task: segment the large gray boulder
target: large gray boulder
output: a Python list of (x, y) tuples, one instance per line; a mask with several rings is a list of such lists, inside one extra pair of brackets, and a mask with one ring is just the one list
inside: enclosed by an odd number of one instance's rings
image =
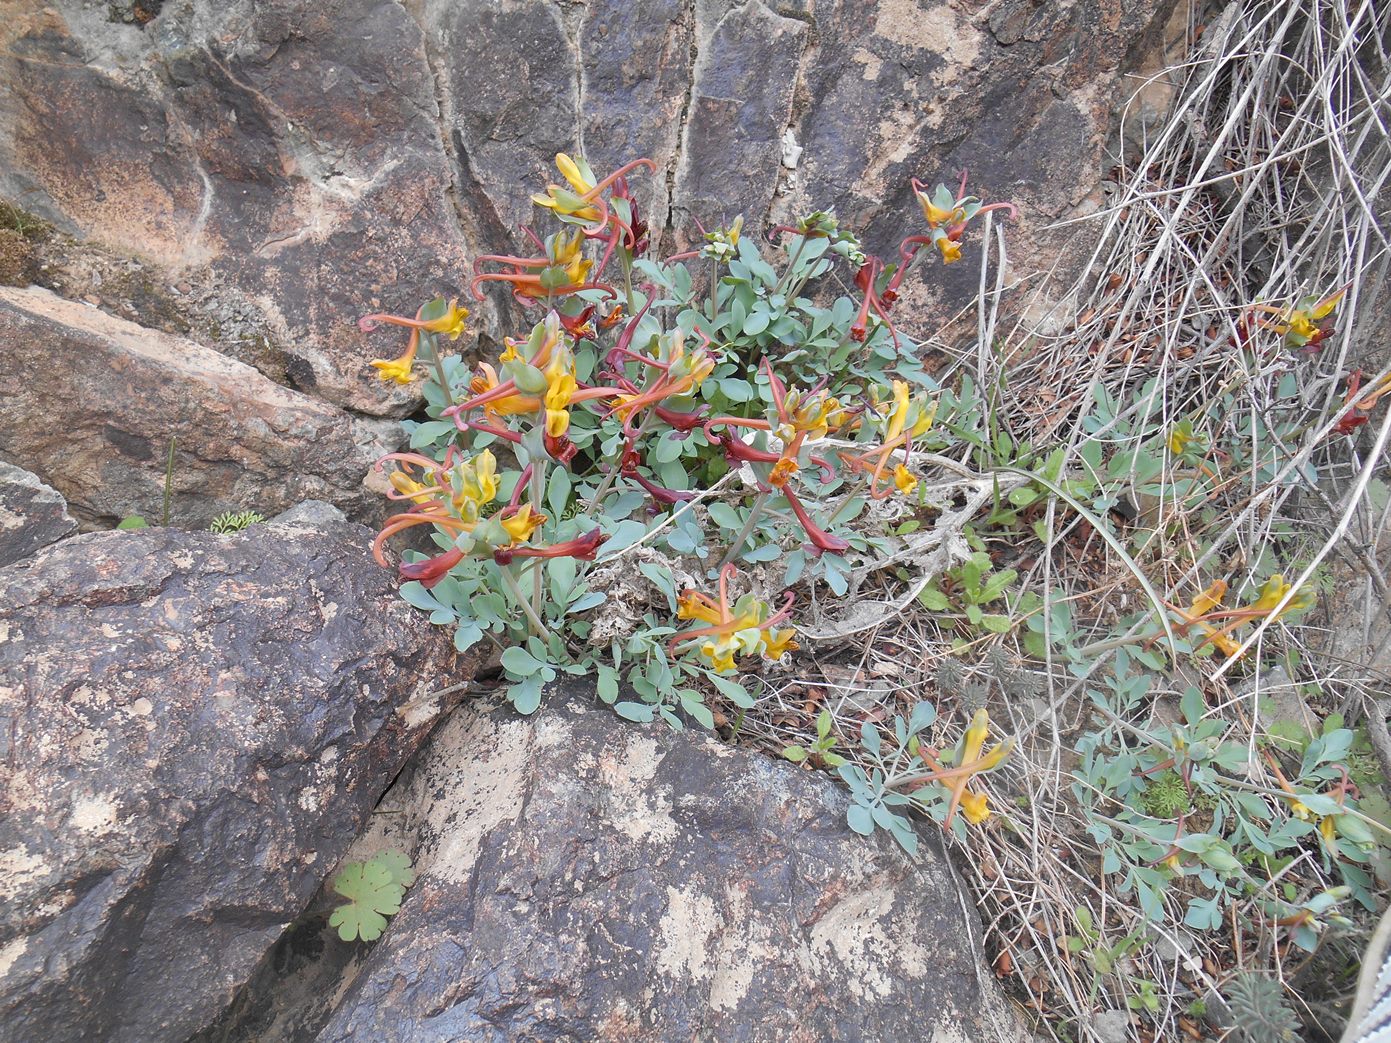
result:
[(367, 361), (398, 345), (366, 347), (353, 319), (380, 306), (413, 309), (439, 290), (454, 289), (467, 266), (451, 190), (452, 173), (440, 139), (434, 86), (420, 32), (403, 6), (374, 0), (257, 0), (167, 0), (156, 18), (123, 23), (110, 17), (121, 5), (65, 0), (55, 5), (13, 5), (0, 50), (0, 195), (51, 216), (59, 229), (147, 259), (168, 275), (155, 283), (186, 285), (185, 298), (209, 299), (202, 313), (185, 317), (227, 350), (333, 402), (380, 414), (405, 412), (412, 396), (377, 380)]
[(929, 1040), (989, 1043), (1026, 1039), (979, 953), (981, 931), (934, 840), (913, 860), (883, 838), (865, 839), (845, 826), (845, 795), (836, 782), (755, 753), (720, 745), (702, 734), (628, 725), (597, 704), (591, 682), (563, 685), (534, 718), (465, 706), (435, 732), (350, 857), (395, 846), (413, 852), (419, 877), (381, 940), (354, 957), (335, 939), (323, 944), (323, 919), (306, 927), (297, 949), (310, 955), (309, 970), (285, 951), (267, 967), (239, 1025), (224, 1026), (220, 1040), (314, 1040), (337, 1043), (545, 1040)]
[(95, 533), (69, 539), (0, 572), (0, 1036), (9, 1043), (182, 1041), (216, 1018), (351, 844), (376, 802), (449, 702), (430, 693), (471, 675), (472, 661), (455, 655), (448, 637), (395, 597), (392, 577), (367, 554), (369, 531), (343, 521), (256, 524), (235, 537), (157, 529)]

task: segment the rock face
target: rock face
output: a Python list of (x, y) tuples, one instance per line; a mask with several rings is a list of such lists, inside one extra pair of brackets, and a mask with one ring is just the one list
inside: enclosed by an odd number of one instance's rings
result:
[[(0, 36), (0, 192), (73, 234), (146, 259), (202, 311), (168, 320), (280, 379), (360, 411), (400, 416), (411, 394), (375, 380), (367, 361), (396, 352), (385, 334), (367, 342), (351, 321), (368, 310), (411, 311), (430, 296), (460, 292), (471, 256), (521, 246), (520, 225), (535, 218), (528, 195), (556, 177), (551, 158), (559, 149), (584, 153), (599, 172), (647, 155), (659, 171), (632, 179), (657, 241), (670, 250), (691, 240), (697, 220), (715, 226), (741, 213), (757, 231), (801, 211), (832, 206), (882, 254), (918, 226), (908, 178), (954, 181), (965, 166), (978, 193), (1017, 202), (1024, 216), (1011, 230), (1010, 251), (1019, 269), (1048, 268), (1060, 255), (1058, 239), (1043, 227), (1081, 205), (1100, 180), (1102, 144), (1130, 87), (1124, 76), (1157, 47), (1172, 0), (1035, 2), (798, 0), (776, 5), (756, 0), (598, 0), (566, 6), (534, 0), (324, 0), (173, 0), (142, 6), (127, 25), (108, 20), (118, 4), (57, 0), (50, 6), (20, 4)], [(977, 283), (968, 263), (916, 284), (925, 323), (958, 307)], [(489, 333), (515, 333), (500, 292)], [(150, 309), (179, 311), (176, 299)]]
[(95, 533), (75, 537), (0, 572), (0, 993), (0, 1035), (13, 1043), (84, 1039), (144, 1043), (183, 1041), (217, 1016), (281, 932), (305, 907), (443, 707), (428, 693), (470, 675), (472, 664), (455, 656), (447, 637), (394, 596), (390, 574), (370, 561), (367, 529), (345, 523), (319, 522), (312, 529), (270, 522), (229, 537), (165, 530)]
[[(9, 389), (0, 412), (0, 454), (38, 473), (60, 490), (85, 521), (112, 523), (134, 512), (153, 522), (161, 517), (169, 441), (176, 440), (170, 524), (205, 526), (225, 510), (254, 509), (267, 516), (306, 498), (321, 498), (365, 516), (384, 509), (384, 500), (362, 484), (374, 461), (396, 447), (402, 433), (394, 421), (359, 418), (269, 380), (252, 368), (193, 342), (137, 326), (37, 288), (22, 290), (0, 287), (0, 381)], [(26, 345), (41, 345), (47, 361), (40, 367)]]
[(20, 560), (76, 531), (76, 522), (68, 513), (66, 504), (61, 495), (27, 471), (0, 460), (0, 567)]
[[(888, 842), (862, 839), (844, 824), (845, 797), (833, 781), (690, 733), (627, 726), (596, 704), (592, 686), (578, 681), (554, 694), (534, 720), (464, 708), (438, 729), (376, 818), (393, 836), (368, 833), (355, 848), (353, 858), (393, 845), (414, 850), (419, 877), (383, 938), (350, 966), (336, 949), (324, 954), (332, 975), (291, 985), (316, 1011), (261, 1011), (220, 1039), (312, 1039), (327, 1043), (445, 1040), (968, 1040), (995, 1043), (1025, 1038), (974, 948), (981, 928), (967, 917), (941, 852), (930, 842), (916, 865)], [(286, 987), (288, 963), (278, 961), (265, 980), (271, 991)]]
[(375, 412), (401, 413), (410, 397), (380, 383), (367, 363), (375, 355), (351, 320), (382, 305), (413, 309), (437, 292), (454, 290), (466, 263), (420, 30), (401, 6), (374, 0), (167, 1), (160, 16), (142, 25), (110, 23), (107, 5), (68, 0), (53, 7), (27, 6), (6, 24), (0, 71), (8, 88), (0, 109), (0, 193), (52, 215), (60, 228), (156, 261), (193, 282), (221, 285), (225, 310), (274, 347), (264, 364), (335, 402)]

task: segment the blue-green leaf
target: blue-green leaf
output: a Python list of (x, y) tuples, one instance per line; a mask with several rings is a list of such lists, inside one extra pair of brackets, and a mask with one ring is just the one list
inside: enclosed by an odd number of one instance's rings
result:
[(516, 645), (505, 650), (501, 656), (501, 663), (510, 675), (520, 678), (525, 678), (535, 674), (545, 665), (524, 648)]
[(517, 712), (527, 716), (535, 711), (540, 703), (543, 687), (542, 679), (539, 674), (535, 674), (509, 687), (507, 691), (508, 698)]
[(874, 823), (872, 814), (868, 808), (863, 805), (857, 803), (851, 805), (847, 810), (847, 823), (851, 829), (862, 835), (869, 836), (874, 832)]
[(399, 592), (401, 596), (406, 602), (414, 607), (432, 612), (445, 607), (436, 598), (417, 581), (410, 581), (401, 585)]
[(641, 723), (647, 723), (652, 721), (655, 713), (655, 707), (648, 704), (629, 701), (614, 704), (614, 709), (616, 713), (628, 720)]

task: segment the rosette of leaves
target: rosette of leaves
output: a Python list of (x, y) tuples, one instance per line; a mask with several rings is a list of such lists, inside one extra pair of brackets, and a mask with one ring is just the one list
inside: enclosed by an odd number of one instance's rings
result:
[(1014, 625), (1008, 615), (985, 612), (984, 606), (1003, 600), (1009, 587), (1019, 576), (1015, 569), (1007, 569), (997, 572), (993, 571), (988, 553), (976, 552), (969, 559), (948, 572), (949, 590), (945, 591), (937, 580), (932, 581), (919, 595), (920, 604), (931, 611), (942, 613), (956, 611), (964, 615), (970, 626), (982, 628), (993, 633), (1007, 633)]
[(387, 917), (398, 913), (405, 890), (416, 879), (409, 857), (398, 851), (388, 850), (376, 854), (366, 861), (346, 863), (334, 878), (333, 890), (348, 901), (336, 907), (328, 922), (345, 942), (354, 940), (373, 941), (379, 938), (387, 926)]
[(1276, 981), (1264, 975), (1250, 972), (1242, 972), (1235, 976), (1225, 990), (1224, 997), (1231, 1011), (1233, 1023), (1232, 1039), (1241, 1043), (1292, 1043), (1300, 1038), (1298, 1034), (1300, 1023), (1293, 1011), (1285, 1005), (1281, 987)]

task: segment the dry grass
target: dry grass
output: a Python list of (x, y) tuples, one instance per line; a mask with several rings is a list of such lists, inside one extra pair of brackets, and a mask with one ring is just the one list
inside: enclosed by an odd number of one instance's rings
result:
[[(1054, 499), (1046, 510), (1046, 545), (1023, 527), (993, 544), (1039, 595), (1068, 598), (1101, 636), (1119, 615), (1143, 609), (1140, 575), (1170, 603), (1185, 604), (1215, 576), (1247, 577), (1274, 561), (1303, 585), (1354, 592), (1337, 614), (1322, 607), (1296, 624), (1266, 621), (1243, 630), (1244, 657), (1189, 660), (1155, 683), (1145, 713), (1196, 683), (1227, 736), (1256, 750), (1270, 721), (1260, 700), (1274, 681), (1250, 665), (1288, 662), (1314, 711), (1379, 716), (1376, 697), (1391, 690), (1359, 640), (1333, 641), (1335, 630), (1367, 637), (1391, 616), (1387, 587), (1387, 445), (1391, 423), (1384, 406), (1352, 438), (1332, 431), (1344, 412), (1350, 370), (1368, 369), (1364, 388), (1385, 374), (1391, 141), (1391, 10), (1372, 2), (1238, 0), (1192, 39), (1170, 118), (1135, 156), (1118, 162), (1109, 206), (1077, 224), (1078, 243), (1092, 245), (1083, 277), (1073, 286), (1047, 274), (1005, 282), (1000, 228), (985, 230), (999, 250), (982, 272), (975, 347), (955, 364), (983, 386), (1008, 389), (997, 418), (1016, 438), (1075, 451), (1086, 438), (1109, 440), (1114, 454), (1130, 447), (1137, 427), (1167, 429), (1186, 417), (1212, 445), (1243, 445), (1270, 467), (1228, 468), (1205, 510), (1164, 498), (1138, 505), (1156, 535), (1126, 562), (1067, 506)], [(1155, 989), (1159, 1006), (1131, 1023), (1133, 1038), (1169, 1040), (1211, 1033), (1187, 1007), (1243, 969), (1278, 975), (1314, 1037), (1337, 1033), (1338, 966), (1354, 962), (1361, 935), (1329, 936), (1312, 962), (1247, 904), (1234, 911), (1228, 930), (1199, 932), (1183, 927), (1182, 893), (1171, 893), (1168, 925), (1148, 924), (1131, 899), (1113, 893), (1072, 795), (1075, 740), (1093, 718), (1085, 684), (1057, 663), (1026, 659), (1014, 635), (976, 635), (964, 650), (928, 612), (916, 607), (876, 617), (855, 631), (853, 655), (821, 658), (816, 674), (769, 676), (761, 703), (741, 721), (742, 738), (775, 748), (806, 741), (817, 712), (829, 708), (843, 737), (926, 696), (939, 704), (938, 741), (950, 742), (978, 702), (1019, 738), (1018, 750), (990, 782), (994, 806), (1008, 809), (958, 846), (987, 923), (987, 952), (1057, 1039), (1099, 1040), (1091, 1019)], [(1344, 287), (1336, 334), (1312, 352), (1291, 351), (1256, 321), (1255, 305), (1283, 307)], [(1085, 909), (1110, 942), (1139, 939), (1112, 973), (1102, 974), (1061, 942), (1080, 933), (1077, 911)], [(862, 597), (892, 606), (945, 559), (915, 560), (907, 586), (889, 570), (866, 570)], [(1123, 406), (1112, 421), (1088, 432), (1082, 424), (1103, 391)], [(1317, 859), (1308, 854), (1283, 875), (1333, 883)], [(1252, 780), (1273, 787), (1259, 758), (1252, 756)], [(970, 483), (942, 468), (939, 481)], [(1002, 314), (1028, 314), (1006, 327)]]

